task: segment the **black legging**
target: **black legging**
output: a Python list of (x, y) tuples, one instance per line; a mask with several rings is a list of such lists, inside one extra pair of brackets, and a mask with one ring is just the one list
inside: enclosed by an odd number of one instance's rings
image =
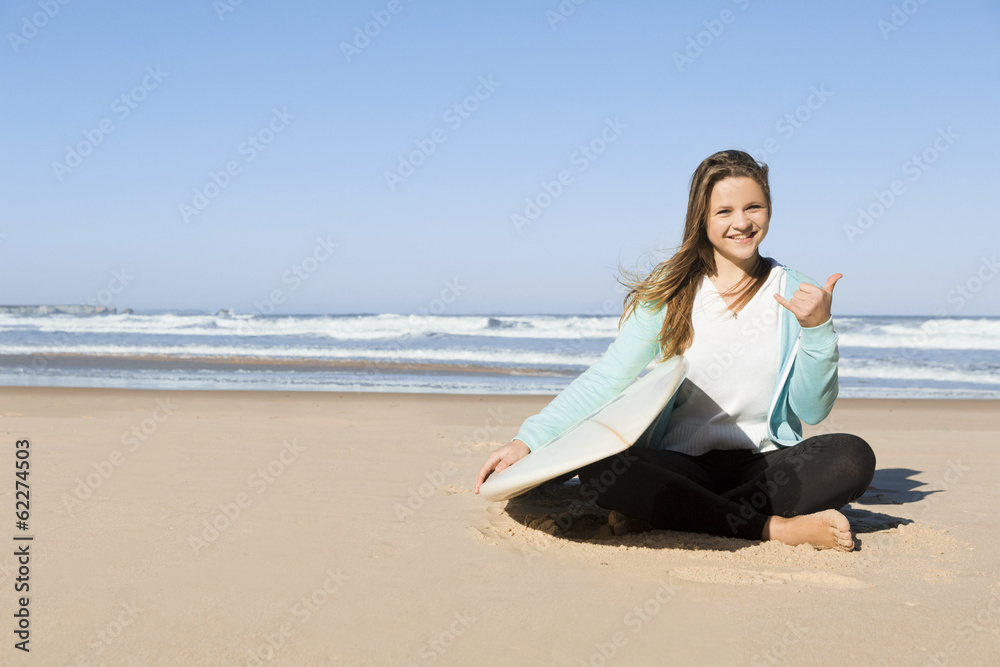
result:
[(869, 445), (858, 436), (838, 433), (810, 437), (794, 446), (764, 453), (751, 450), (713, 450), (698, 456), (663, 450), (654, 450), (635, 447), (579, 469), (583, 494), (605, 509), (614, 510), (660, 529), (693, 532), (755, 540), (762, 540), (765, 523), (771, 515), (791, 517), (829, 509), (837, 509), (861, 496), (874, 477), (875, 456)]

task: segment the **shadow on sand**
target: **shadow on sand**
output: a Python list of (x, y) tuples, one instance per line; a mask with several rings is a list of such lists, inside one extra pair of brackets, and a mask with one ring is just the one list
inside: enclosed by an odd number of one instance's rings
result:
[[(583, 541), (611, 545), (640, 545), (653, 548), (704, 549), (735, 551), (754, 545), (758, 542), (693, 533), (659, 530), (615, 536), (608, 522), (608, 511), (596, 505), (592, 497), (575, 478), (565, 482), (564, 478), (551, 481), (508, 501), (504, 510), (513, 520), (527, 527), (572, 541)], [(911, 478), (921, 471), (909, 469), (892, 468), (877, 470), (869, 488), (858, 500), (840, 510), (851, 522), (852, 530), (857, 534), (873, 533), (913, 523), (911, 519), (860, 507), (900, 505), (919, 501), (938, 490), (920, 491), (915, 488), (925, 484)]]

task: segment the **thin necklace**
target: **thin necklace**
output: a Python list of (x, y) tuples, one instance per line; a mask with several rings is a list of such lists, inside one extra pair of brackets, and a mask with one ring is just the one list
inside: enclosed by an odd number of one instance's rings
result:
[[(727, 304), (727, 309), (731, 311), (734, 320), (738, 319), (738, 311), (734, 310), (733, 307)], [(757, 256), (757, 263), (754, 268), (754, 272), (756, 271), (756, 268), (759, 264), (763, 260), (759, 254)], [(722, 298), (724, 303), (726, 303), (724, 297), (722, 292), (719, 292), (720, 298)], [(753, 272), (747, 274), (747, 277), (750, 277), (753, 273)], [(743, 289), (745, 290), (749, 285)]]
[(710, 279), (706, 277), (709, 281), (715, 288), (718, 298), (721, 299), (726, 308), (732, 315), (733, 319), (738, 319), (738, 312), (731, 306), (727, 303), (723, 292), (719, 291), (719, 290)]

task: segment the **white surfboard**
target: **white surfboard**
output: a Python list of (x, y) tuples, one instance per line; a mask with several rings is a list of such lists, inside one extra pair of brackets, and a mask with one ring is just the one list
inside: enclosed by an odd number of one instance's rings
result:
[(613, 398), (587, 416), (500, 473), (494, 473), (480, 486), (480, 495), (488, 500), (499, 501), (515, 497), (549, 480), (628, 449), (637, 440), (673, 397), (684, 378), (688, 367), (687, 361), (681, 356), (675, 356), (654, 368)]

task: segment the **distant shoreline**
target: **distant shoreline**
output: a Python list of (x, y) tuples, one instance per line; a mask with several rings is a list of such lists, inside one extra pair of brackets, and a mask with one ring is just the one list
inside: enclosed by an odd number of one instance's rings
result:
[[(423, 312), (315, 312), (263, 313), (254, 311), (240, 312), (228, 308), (214, 309), (180, 308), (144, 308), (134, 309), (130, 307), (99, 306), (66, 304), (62, 305), (0, 305), (0, 314), (46, 315), (50, 314), (101, 315), (127, 314), (150, 317), (162, 315), (179, 315), (277, 318), (316, 317), (351, 318), (386, 316), (412, 317), (423, 316), (438, 318), (465, 318), (469, 317), (490, 318), (570, 317), (585, 318), (619, 318), (621, 313), (599, 313), (591, 312), (569, 313), (533, 312), (521, 313), (498, 312), (480, 313), (463, 313), (453, 312), (430, 314)], [(890, 318), (932, 320), (953, 319), (957, 320), (1000, 319), (1000, 315), (994, 314), (876, 314), (834, 313), (835, 320), (846, 318)]]
[[(64, 314), (79, 315), (108, 315), (119, 314), (118, 307), (98, 305), (70, 305), (0, 305), (0, 313), (34, 315)], [(133, 310), (125, 307), (120, 314), (134, 314)]]
[(242, 369), (257, 371), (306, 371), (333, 372), (367, 370), (373, 373), (464, 373), (510, 375), (538, 375), (571, 377), (578, 373), (530, 368), (504, 367), (481, 364), (455, 364), (329, 359), (233, 356), (116, 355), (96, 355), (46, 352), (34, 354), (0, 354), (0, 368), (57, 368), (61, 369), (90, 368), (138, 370), (214, 370), (237, 371)]

